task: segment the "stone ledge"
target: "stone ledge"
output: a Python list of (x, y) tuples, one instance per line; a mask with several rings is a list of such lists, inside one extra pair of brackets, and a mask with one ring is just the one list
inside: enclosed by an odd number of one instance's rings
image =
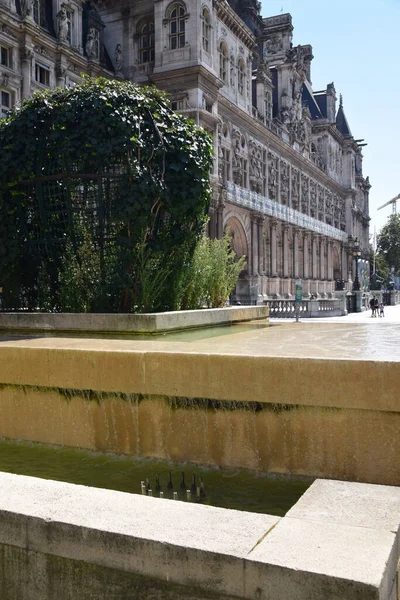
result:
[[(167, 590), (174, 585), (185, 586), (187, 600), (232, 597), (244, 600), (339, 600), (392, 600), (395, 590), (394, 576), (399, 553), (392, 527), (400, 522), (397, 501), (387, 504), (387, 515), (383, 515), (385, 497), (400, 498), (400, 489), (329, 482), (325, 489), (317, 481), (310, 489), (310, 512), (319, 502), (325, 503), (326, 513), (322, 522), (296, 516), (296, 506), (291, 510), (292, 515), (281, 519), (275, 517), (183, 503), (0, 473), (0, 545), (3, 549), (0, 555), (6, 563), (15, 559), (17, 554), (40, 557), (51, 567), (50, 558), (95, 566), (87, 570), (84, 586), (98, 588), (98, 578), (102, 568), (155, 580)], [(43, 591), (57, 587), (59, 573), (51, 568), (45, 568), (36, 574), (31, 561), (18, 557), (23, 573), (1, 564), (2, 574), (7, 573), (7, 585), (14, 587), (16, 580), (25, 582), (24, 598), (50, 600), (54, 598)], [(335, 522), (337, 509), (330, 514), (330, 506), (339, 506), (344, 487), (347, 495), (344, 524)], [(40, 596), (34, 594), (34, 587), (43, 576), (46, 581)], [(299, 502), (304, 515), (307, 511), (307, 493)], [(111, 591), (104, 588), (104, 595), (96, 594), (96, 600), (109, 599)], [(360, 494), (368, 498), (368, 505), (357, 500)], [(124, 599), (133, 596), (126, 594), (111, 597)], [(359, 526), (365, 519), (370, 523), (369, 527)], [(144, 592), (134, 598), (147, 600)], [(75, 588), (75, 597), (82, 597)], [(378, 516), (374, 521), (374, 506)]]
[(104, 314), (48, 313), (0, 313), (0, 331), (49, 332), (77, 332), (135, 334), (154, 334), (167, 331), (215, 326), (265, 319), (269, 318), (269, 309), (264, 306), (235, 306), (218, 309), (208, 309), (147, 314)]

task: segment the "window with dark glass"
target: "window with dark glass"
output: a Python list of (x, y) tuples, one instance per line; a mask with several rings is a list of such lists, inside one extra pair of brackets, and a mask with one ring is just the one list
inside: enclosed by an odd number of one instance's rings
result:
[(71, 45), (72, 43), (72, 36), (73, 22), (73, 18), (74, 12), (69, 9), (66, 10), (67, 16), (68, 31), (67, 34), (67, 40)]
[(245, 87), (245, 65), (243, 60), (239, 58), (238, 65), (238, 88), (239, 94), (243, 96), (244, 95)]
[(10, 49), (2, 46), (0, 47), (1, 51), (1, 65), (6, 67), (10, 67)]
[(8, 92), (1, 90), (0, 95), (1, 102), (0, 109), (0, 117), (2, 118), (7, 116), (11, 108), (11, 94)]
[(220, 45), (219, 51), (220, 63), (220, 78), (223, 82), (227, 83), (228, 61), (228, 50), (227, 46), (225, 42), (221, 42)]
[(50, 71), (49, 67), (36, 63), (35, 68), (35, 78), (36, 82), (41, 84), (42, 85), (46, 86), (50, 86)]
[(33, 19), (39, 26), (41, 23), (41, 9), (40, 0), (33, 0), (32, 5), (32, 13)]
[(210, 14), (207, 9), (203, 9), (202, 18), (202, 42), (203, 48), (206, 52), (210, 52), (210, 45), (211, 23)]
[(155, 46), (154, 27), (154, 23), (148, 22), (141, 27), (139, 44), (140, 50), (140, 63), (150, 63), (154, 62), (155, 56)]
[(173, 4), (169, 10), (168, 16), (169, 22), (169, 48), (173, 50), (184, 47), (186, 42), (186, 12), (184, 6), (181, 4)]

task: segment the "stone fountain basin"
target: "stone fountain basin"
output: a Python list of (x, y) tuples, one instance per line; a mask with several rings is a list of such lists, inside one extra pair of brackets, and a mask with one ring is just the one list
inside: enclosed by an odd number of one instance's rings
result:
[(50, 331), (55, 332), (100, 333), (139, 334), (156, 334), (160, 332), (208, 327), (265, 319), (269, 317), (269, 309), (265, 306), (234, 306), (224, 308), (141, 314), (111, 314), (41, 313), (16, 312), (6, 313), (0, 313), (0, 331), (16, 331), (33, 332)]

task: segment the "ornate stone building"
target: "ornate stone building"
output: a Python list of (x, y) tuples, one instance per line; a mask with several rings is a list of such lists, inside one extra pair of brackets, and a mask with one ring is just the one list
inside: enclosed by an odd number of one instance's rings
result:
[(349, 281), (354, 275), (353, 249), (359, 243), (362, 255), (367, 258), (369, 243), (369, 182), (362, 172), (362, 140), (354, 140), (340, 99), (338, 109), (335, 87), (331, 82), (323, 91), (314, 91), (311, 82), (312, 46), (292, 44), (293, 21), (288, 13), (262, 19), (258, 0), (91, 0), (0, 0), (0, 38), (1, 54), (0, 77), (1, 111), (3, 115), (16, 103), (38, 89), (75, 84), (83, 74), (123, 77), (142, 84), (152, 83), (170, 94), (172, 107), (191, 118), (214, 135), (215, 165), (211, 177), (214, 193), (210, 214), (209, 236), (220, 237), (226, 227), (230, 227), (236, 252), (248, 256), (248, 264), (237, 290), (237, 299), (246, 302), (293, 295), (296, 278), (302, 277), (304, 294), (325, 297), (334, 293), (335, 280)]

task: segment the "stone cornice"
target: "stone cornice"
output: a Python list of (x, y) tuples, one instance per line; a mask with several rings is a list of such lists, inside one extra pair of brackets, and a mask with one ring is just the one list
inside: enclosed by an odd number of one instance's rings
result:
[(216, 101), (219, 89), (224, 85), (217, 75), (212, 72), (201, 65), (195, 65), (189, 67), (176, 69), (172, 71), (168, 71), (168, 77), (165, 72), (153, 72), (149, 77), (150, 82), (164, 89), (179, 88), (185, 89), (189, 87), (187, 82), (195, 78), (197, 85), (200, 78), (207, 85), (207, 91), (212, 94)]
[(248, 27), (244, 23), (236, 13), (230, 6), (226, 0), (214, 0), (214, 5), (217, 16), (240, 40), (244, 44), (251, 50), (255, 51), (257, 47), (256, 38)]

